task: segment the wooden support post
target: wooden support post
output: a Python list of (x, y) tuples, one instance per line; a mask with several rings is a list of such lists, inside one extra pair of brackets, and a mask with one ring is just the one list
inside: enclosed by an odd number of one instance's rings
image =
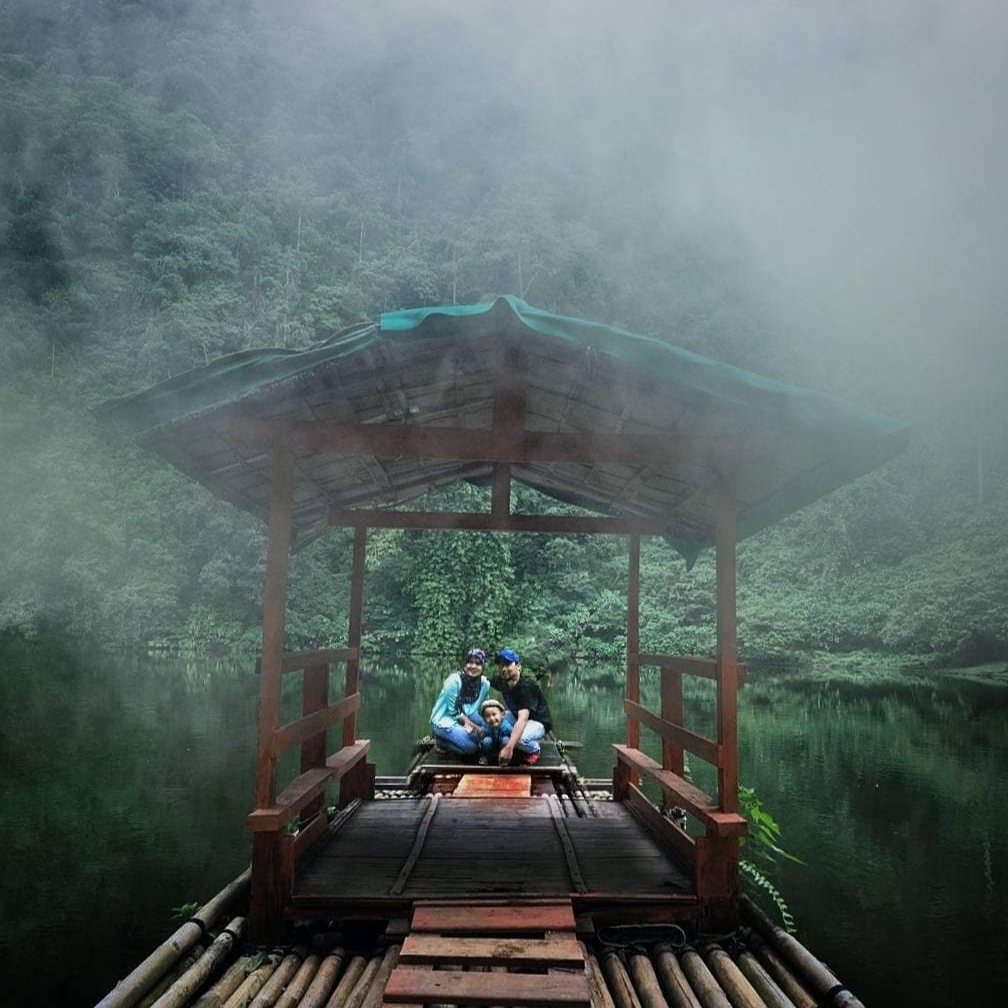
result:
[(722, 491), (719, 504), (716, 535), (717, 628), (717, 741), (723, 747), (724, 761), (718, 771), (719, 805), (723, 812), (738, 812), (737, 686), (736, 645), (736, 519), (734, 495), (728, 491)]
[[(636, 703), (640, 703), (640, 693), (639, 654), (640, 650), (639, 615), (640, 535), (630, 535), (629, 540), (629, 551), (627, 606), (627, 640), (626, 698)], [(640, 730), (639, 723), (627, 716), (626, 744), (631, 748), (638, 749), (640, 744)]]
[[(273, 452), (267, 559), (263, 604), (262, 628), (263, 638), (261, 662), (255, 804), (258, 809), (272, 805), (276, 794), (276, 759), (272, 750), (273, 733), (279, 724), (284, 642), (284, 632), (293, 476), (293, 458), (285, 448), (277, 447)], [(282, 837), (277, 830), (255, 835), (253, 839), (251, 888), (250, 893), (250, 922), (254, 935), (263, 939), (272, 933), (281, 920), (290, 881), (281, 848)]]
[(262, 616), (262, 638), (256, 779), (256, 807), (265, 807), (272, 804), (276, 791), (276, 762), (271, 750), (273, 730), (279, 726), (287, 578), (290, 536), (290, 521), (293, 475), (293, 458), (287, 450), (279, 446), (273, 452), (267, 559)]
[[(661, 716), (664, 720), (681, 727), (684, 720), (683, 683), (681, 671), (664, 667), (661, 671)], [(662, 768), (672, 771), (680, 776), (684, 775), (684, 748), (669, 739), (662, 738)]]
[[(348, 647), (354, 651), (354, 655), (347, 660), (344, 695), (349, 696), (358, 691), (359, 681), (360, 646), (362, 631), (362, 622), (367, 528), (363, 524), (355, 527), (348, 638)], [(356, 712), (344, 719), (342, 738), (342, 746), (354, 745), (356, 739)]]
[[(302, 714), (307, 716), (329, 706), (329, 666), (324, 664), (309, 667), (304, 670)], [(301, 746), (301, 772), (325, 766), (327, 755), (327, 733), (324, 728), (322, 731), (303, 742)], [(301, 823), (305, 824), (325, 808), (325, 795), (323, 794), (311, 802), (301, 813)]]
[(496, 463), (493, 470), (493, 483), (491, 509), (492, 514), (496, 516), (510, 516), (511, 502), (511, 476), (510, 465), (506, 463)]

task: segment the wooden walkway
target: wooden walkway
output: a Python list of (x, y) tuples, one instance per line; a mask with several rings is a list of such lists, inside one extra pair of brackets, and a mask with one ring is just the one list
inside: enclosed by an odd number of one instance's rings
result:
[(643, 898), (679, 900), (691, 906), (696, 903), (691, 875), (620, 803), (598, 802), (596, 818), (567, 816), (554, 795), (529, 796), (527, 778), (524, 785), (509, 786), (509, 796), (479, 797), (466, 786), (458, 796), (433, 794), (424, 797), (360, 802), (334, 829), (296, 876), (292, 904), (297, 914), (345, 910), (350, 906), (392, 911), (420, 899), (519, 899), (568, 898), (623, 902)]

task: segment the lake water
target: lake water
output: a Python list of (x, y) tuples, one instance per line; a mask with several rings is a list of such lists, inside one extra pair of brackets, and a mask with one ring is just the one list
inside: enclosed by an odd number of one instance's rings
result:
[[(172, 909), (190, 901), (204, 901), (248, 865), (249, 839), (242, 824), (252, 801), (256, 696), (252, 665), (158, 659), (89, 658), (19, 645), (0, 651), (0, 741), (4, 779), (0, 842), (0, 956), (6, 1003), (90, 1006), (177, 926)], [(1008, 1000), (1008, 800), (1008, 690), (964, 680), (859, 688), (755, 674), (740, 695), (740, 752), (743, 782), (753, 787), (784, 828), (784, 845), (807, 863), (782, 865), (776, 878), (797, 919), (800, 937), (872, 1008), (942, 1008)], [(364, 668), (359, 735), (371, 738), (379, 774), (400, 774), (410, 758), (439, 684), (439, 670), (420, 663), (406, 668)], [(623, 735), (618, 670), (608, 682), (559, 677), (548, 687), (559, 736), (584, 743), (572, 756), (585, 777), (607, 777), (611, 771), (610, 743)], [(711, 706), (704, 682), (687, 698), (688, 727), (709, 732)], [(658, 682), (644, 679), (644, 700), (654, 709)], [(644, 730), (646, 746), (656, 753), (655, 740)]]

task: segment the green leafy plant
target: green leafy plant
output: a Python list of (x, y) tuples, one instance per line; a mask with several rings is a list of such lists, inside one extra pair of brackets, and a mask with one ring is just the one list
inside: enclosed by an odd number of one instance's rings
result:
[(199, 907), (199, 903), (195, 902), (188, 902), (175, 907), (171, 908), (171, 914), (173, 919), (188, 918), (192, 916)]
[(738, 791), (740, 810), (749, 823), (748, 834), (741, 839), (740, 846), (749, 855), (739, 861), (740, 872), (752, 887), (767, 895), (775, 907), (785, 928), (789, 933), (795, 931), (795, 921), (786, 900), (767, 874), (782, 859), (801, 865), (805, 862), (781, 847), (781, 827), (771, 814), (765, 809), (754, 789), (740, 785)]

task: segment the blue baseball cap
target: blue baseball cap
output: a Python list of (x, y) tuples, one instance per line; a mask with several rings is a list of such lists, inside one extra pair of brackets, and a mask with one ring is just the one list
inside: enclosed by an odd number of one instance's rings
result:
[(514, 662), (520, 664), (520, 656), (515, 650), (508, 648), (504, 648), (497, 652), (494, 663), (500, 665)]
[(476, 648), (470, 648), (466, 654), (466, 659), (467, 663), (471, 658), (479, 661), (481, 665), (486, 663), (486, 653), (482, 649)]

